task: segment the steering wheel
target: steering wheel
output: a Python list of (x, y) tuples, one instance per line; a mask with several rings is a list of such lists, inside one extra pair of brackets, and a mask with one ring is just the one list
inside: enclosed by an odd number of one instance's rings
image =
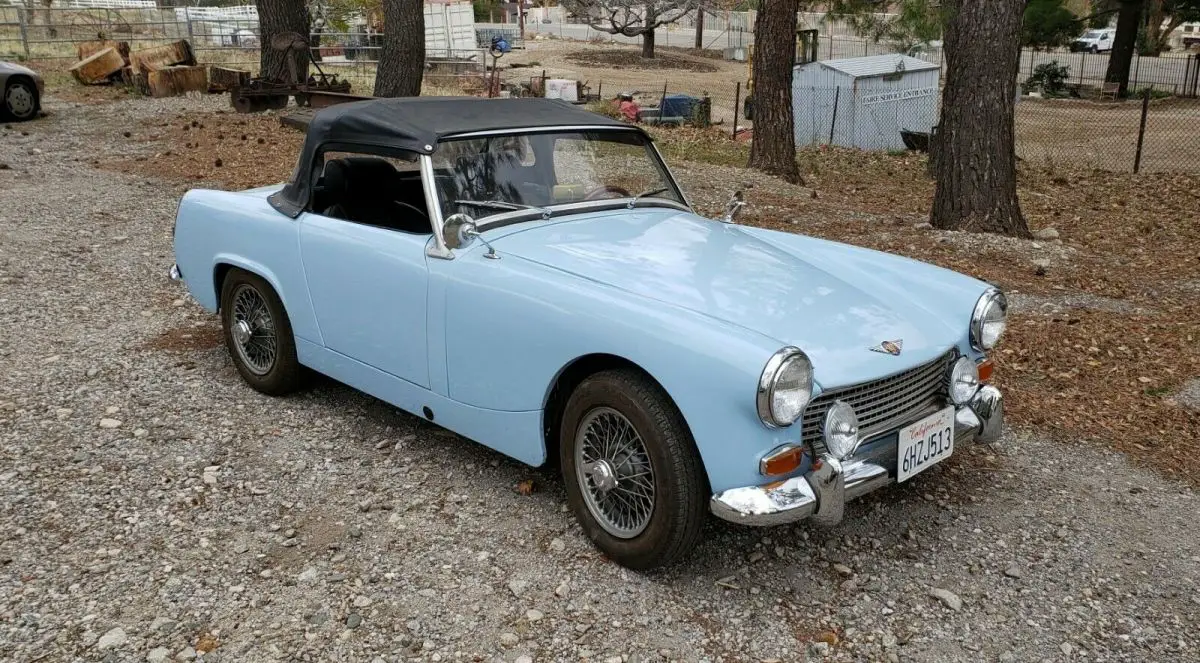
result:
[(423, 220), (427, 225), (431, 222), (426, 211), (411, 204), (406, 202), (397, 200), (392, 202), (401, 208), (403, 212), (412, 214), (414, 216), (419, 220)]
[[(584, 196), (584, 200), (588, 201), (609, 198), (616, 198), (629, 197), (630, 193), (622, 187), (610, 185), (603, 185), (595, 188), (590, 191)], [(617, 194), (615, 195), (603, 195), (605, 194)]]

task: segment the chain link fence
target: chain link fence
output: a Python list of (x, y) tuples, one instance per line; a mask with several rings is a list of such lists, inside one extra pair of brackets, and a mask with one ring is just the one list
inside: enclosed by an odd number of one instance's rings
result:
[[(1131, 66), (1132, 99), (1102, 99), (1109, 53), (1023, 52), (1018, 75), (1023, 83), (1039, 65), (1055, 62), (1067, 68), (1067, 99), (1020, 98), (1016, 110), (1016, 145), (1019, 158), (1039, 166), (1153, 172), (1200, 171), (1200, 54), (1175, 52), (1157, 58), (1135, 57)], [(200, 64), (234, 67), (257, 73), (260, 49), (257, 19), (231, 16), (226, 8), (215, 15), (204, 8), (89, 8), (81, 5), (72, 9), (0, 7), (0, 59), (74, 62), (78, 42), (104, 37), (129, 42), (134, 50), (188, 38)], [(886, 151), (906, 149), (905, 133), (919, 145), (940, 116), (940, 93), (901, 98), (867, 97), (851, 88), (807, 88), (794, 91), (795, 134), (798, 146), (835, 145)], [(619, 114), (618, 92), (632, 93), (641, 123), (714, 127), (733, 140), (752, 136), (753, 116), (743, 84), (721, 81), (684, 87), (667, 80), (631, 85), (626, 77), (621, 83), (590, 80), (579, 88), (579, 100), (597, 102), (603, 111)], [(505, 24), (476, 24), (477, 49), (428, 53), (425, 90), (429, 95), (486, 94), (490, 86), (487, 48), (492, 36), (501, 35), (521, 47), (519, 27)], [(352, 82), (354, 93), (371, 94), (383, 35), (370, 31), (313, 34), (310, 41), (323, 69)], [(818, 44), (822, 60), (895, 52), (889, 46), (836, 32)], [(732, 19), (704, 33), (717, 40), (710, 48), (745, 45), (745, 25)], [(530, 70), (528, 78), (509, 74), (506, 94), (545, 94), (544, 72)], [(621, 41), (580, 24), (529, 23), (526, 37), (581, 29), (590, 30), (592, 40)], [(941, 49), (930, 47), (911, 54), (940, 65)], [(661, 39), (659, 45), (692, 46)]]

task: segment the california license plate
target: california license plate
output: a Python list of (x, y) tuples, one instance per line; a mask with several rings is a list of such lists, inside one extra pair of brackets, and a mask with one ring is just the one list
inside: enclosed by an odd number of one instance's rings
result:
[(954, 407), (950, 406), (899, 430), (898, 437), (897, 482), (903, 482), (952, 455), (954, 443)]

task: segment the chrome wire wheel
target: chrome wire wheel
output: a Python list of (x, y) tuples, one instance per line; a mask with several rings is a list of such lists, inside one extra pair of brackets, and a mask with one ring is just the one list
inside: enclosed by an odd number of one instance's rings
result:
[(597, 407), (586, 414), (577, 429), (574, 450), (576, 477), (589, 512), (607, 533), (621, 539), (635, 538), (646, 529), (654, 512), (655, 502), (654, 470), (644, 442), (629, 419), (616, 410), (608, 407)]
[(251, 285), (243, 283), (238, 285), (233, 294), (233, 309), (230, 324), (230, 332), (239, 358), (247, 369), (255, 375), (261, 376), (270, 372), (275, 363), (278, 350), (278, 343), (275, 324), (263, 295)]

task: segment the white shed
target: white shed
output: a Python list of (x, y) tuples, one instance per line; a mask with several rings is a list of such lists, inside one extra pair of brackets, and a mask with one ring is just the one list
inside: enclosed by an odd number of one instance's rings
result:
[(469, 2), (454, 0), (426, 0), (424, 5), (425, 47), (428, 56), (440, 58), (463, 58), (477, 55), (479, 51), (476, 41), (473, 5)]
[(940, 97), (940, 65), (900, 54), (873, 56), (813, 62), (795, 66), (793, 82), (796, 145), (829, 144), (871, 150), (904, 150), (900, 130), (929, 132), (937, 122)]

